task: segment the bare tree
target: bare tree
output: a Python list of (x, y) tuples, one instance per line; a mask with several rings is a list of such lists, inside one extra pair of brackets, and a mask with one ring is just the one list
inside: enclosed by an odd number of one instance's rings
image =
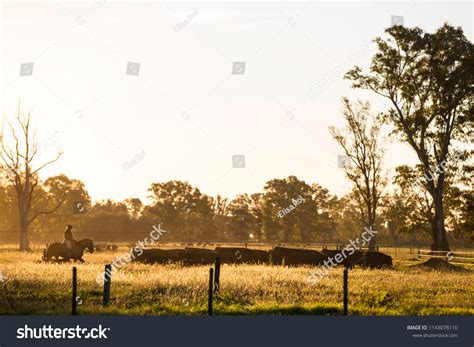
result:
[(17, 203), (19, 214), (20, 240), (19, 245), (19, 251), (29, 251), (28, 227), (38, 216), (55, 212), (60, 206), (64, 200), (65, 194), (63, 198), (56, 206), (49, 210), (45, 210), (33, 207), (34, 194), (33, 194), (39, 183), (39, 173), (42, 169), (58, 160), (62, 154), (60, 150), (55, 158), (37, 165), (34, 164), (38, 154), (38, 150), (35, 135), (31, 128), (31, 112), (26, 113), (20, 111), (20, 104), (13, 124), (6, 116), (4, 119), (8, 124), (9, 134), (11, 137), (11, 145), (7, 144), (6, 134), (2, 125), (2, 129), (0, 159), (0, 170), (2, 170), (7, 180), (14, 188), (16, 195)]
[[(343, 129), (330, 128), (330, 133), (337, 142), (343, 149), (348, 159), (348, 163), (344, 167), (347, 178), (353, 183), (354, 187), (353, 193), (360, 213), (362, 223), (368, 228), (373, 228), (377, 217), (377, 210), (382, 193), (386, 183), (386, 179), (382, 172), (382, 163), (384, 154), (384, 150), (380, 144), (380, 129), (381, 125), (379, 120), (371, 114), (369, 103), (358, 101), (354, 106), (347, 98), (343, 98), (343, 115), (347, 126)], [(375, 251), (375, 237), (372, 237), (369, 243), (369, 251)]]

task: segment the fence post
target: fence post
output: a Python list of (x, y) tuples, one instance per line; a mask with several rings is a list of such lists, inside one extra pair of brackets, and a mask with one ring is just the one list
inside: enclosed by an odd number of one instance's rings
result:
[(112, 269), (111, 264), (106, 264), (108, 265), (105, 265), (104, 279), (103, 298), (103, 307), (108, 306), (110, 298), (110, 291), (111, 283)]
[(209, 280), (208, 299), (208, 315), (212, 316), (212, 310), (213, 292), (213, 268), (211, 267), (209, 271)]
[(77, 306), (77, 269), (78, 268), (74, 267), (72, 269), (72, 309), (71, 313), (72, 315), (76, 315), (77, 314), (76, 310)]
[(347, 315), (348, 313), (348, 268), (346, 267), (344, 268), (343, 277), (343, 294), (344, 292), (343, 301), (343, 315)]
[(215, 261), (215, 265), (214, 282), (214, 292), (217, 294), (219, 292), (220, 286), (220, 269), (221, 261), (220, 257), (216, 257)]

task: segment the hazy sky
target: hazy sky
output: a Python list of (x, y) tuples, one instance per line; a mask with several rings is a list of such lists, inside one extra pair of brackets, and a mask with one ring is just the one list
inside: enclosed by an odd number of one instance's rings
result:
[[(266, 180), (294, 175), (309, 182), (316, 182), (338, 194), (346, 193), (350, 186), (338, 166), (337, 157), (341, 152), (329, 135), (328, 126), (341, 124), (341, 97), (346, 96), (371, 100), (375, 110), (383, 110), (386, 104), (371, 93), (349, 89), (350, 83), (342, 79), (342, 74), (355, 64), (367, 66), (373, 51), (370, 41), (391, 25), (391, 15), (404, 16), (404, 26), (418, 26), (431, 32), (446, 22), (462, 27), (472, 41), (473, 3), (411, 1), (400, 3), (366, 2), (266, 3), (166, 3), (162, 2), (122, 3), (101, 0), (87, 3), (57, 2), (31, 3), (25, 2), (3, 3), (1, 17), (2, 70), (1, 83), (1, 108), (8, 115), (12, 115), (20, 98), (23, 109), (32, 111), (43, 159), (54, 157), (57, 147), (65, 152), (60, 161), (43, 172), (43, 178), (63, 172), (84, 182), (93, 199), (137, 197), (146, 197), (149, 184), (174, 179), (186, 180), (208, 194), (232, 197), (237, 193), (261, 191)], [(415, 161), (412, 152), (404, 145), (388, 144), (387, 169)], [(232, 155), (245, 155), (245, 168), (232, 168)], [(127, 74), (127, 62), (140, 63), (138, 75)], [(245, 74), (232, 74), (234, 62), (245, 62)], [(33, 62), (32, 75), (26, 65), (20, 77), (21, 64)], [(131, 65), (129, 72), (137, 73), (136, 65)]]

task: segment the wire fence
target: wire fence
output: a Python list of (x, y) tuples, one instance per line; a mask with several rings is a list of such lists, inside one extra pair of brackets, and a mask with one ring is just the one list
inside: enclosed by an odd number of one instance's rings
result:
[(419, 260), (422, 260), (430, 258), (436, 258), (445, 260), (452, 263), (460, 263), (470, 265), (474, 265), (474, 252), (460, 251), (437, 251), (425, 250), (419, 249), (417, 254)]

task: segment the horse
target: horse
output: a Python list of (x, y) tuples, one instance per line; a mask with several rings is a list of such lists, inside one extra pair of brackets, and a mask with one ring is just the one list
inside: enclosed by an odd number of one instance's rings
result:
[(93, 240), (89, 239), (83, 239), (73, 242), (72, 250), (68, 250), (64, 244), (57, 242), (48, 245), (44, 251), (43, 260), (48, 261), (54, 257), (58, 261), (60, 257), (68, 261), (72, 259), (75, 261), (85, 262), (82, 258), (85, 248), (91, 253), (94, 251)]

